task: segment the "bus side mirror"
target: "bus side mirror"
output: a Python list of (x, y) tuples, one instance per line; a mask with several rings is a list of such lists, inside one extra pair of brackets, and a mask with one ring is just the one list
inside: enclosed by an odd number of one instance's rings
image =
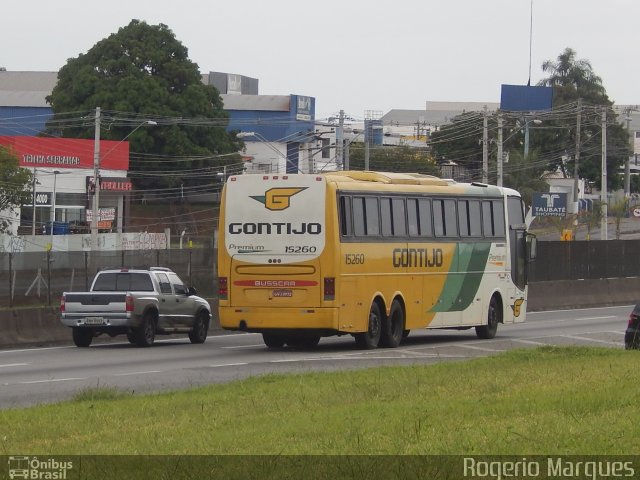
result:
[(526, 240), (527, 263), (536, 259), (537, 255), (537, 237), (533, 234), (527, 233)]

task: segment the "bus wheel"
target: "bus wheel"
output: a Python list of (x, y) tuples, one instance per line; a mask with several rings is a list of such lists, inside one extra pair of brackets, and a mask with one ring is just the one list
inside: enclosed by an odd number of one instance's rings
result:
[(403, 338), (404, 326), (405, 322), (404, 317), (404, 311), (400, 302), (395, 299), (392, 303), (390, 313), (387, 317), (383, 318), (382, 324), (381, 339), (380, 343), (382, 347), (394, 348), (398, 347)]
[(320, 340), (320, 336), (302, 336), (298, 337), (291, 337), (286, 340), (287, 345), (293, 348), (306, 349), (313, 348), (317, 346)]
[(371, 305), (368, 322), (368, 328), (367, 332), (355, 334), (355, 340), (358, 347), (364, 349), (373, 349), (377, 348), (380, 342), (382, 325), (382, 314), (380, 308), (376, 302)]
[(495, 296), (491, 298), (488, 310), (487, 319), (487, 324), (485, 325), (475, 327), (476, 333), (477, 336), (482, 339), (491, 339), (495, 337), (497, 332), (499, 320), (499, 310), (498, 303)]
[(270, 333), (262, 333), (264, 344), (269, 348), (275, 349), (283, 347), (285, 342), (285, 338), (281, 335)]

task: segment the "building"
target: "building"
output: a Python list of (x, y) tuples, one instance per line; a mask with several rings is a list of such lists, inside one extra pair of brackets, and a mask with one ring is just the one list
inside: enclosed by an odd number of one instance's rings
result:
[[(46, 123), (52, 116), (52, 110), (46, 101), (57, 81), (57, 72), (11, 72), (0, 68), (0, 144), (12, 146), (19, 156), (22, 166), (33, 169), (37, 181), (34, 185), (34, 205), (23, 207), (15, 219), (12, 234), (41, 233), (43, 225), (49, 229), (56, 226), (53, 222), (76, 225), (91, 223), (92, 209), (88, 208), (92, 187), (94, 142), (90, 140), (75, 140), (34, 137), (45, 130)], [(315, 98), (301, 95), (259, 95), (257, 79), (240, 75), (217, 72), (202, 74), (203, 83), (214, 86), (220, 91), (225, 110), (229, 113), (228, 131), (239, 132), (246, 146), (244, 172), (294, 173), (316, 171), (315, 159), (323, 156), (327, 148), (317, 147), (320, 138), (315, 128)], [(128, 193), (131, 189), (131, 182), (127, 178), (129, 163), (128, 141), (112, 142), (119, 145), (116, 151), (110, 142), (101, 141), (100, 158), (100, 203), (99, 207), (101, 230), (121, 231), (126, 223)]]

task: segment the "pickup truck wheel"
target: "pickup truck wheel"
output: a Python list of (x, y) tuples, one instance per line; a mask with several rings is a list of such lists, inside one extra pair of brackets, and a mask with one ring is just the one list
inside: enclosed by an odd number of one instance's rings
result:
[(74, 344), (78, 347), (89, 347), (92, 341), (93, 337), (93, 332), (91, 329), (81, 328), (73, 328), (72, 333)]
[(189, 338), (192, 344), (201, 344), (205, 342), (207, 337), (208, 330), (209, 316), (207, 312), (201, 312), (196, 315), (194, 320), (194, 324), (193, 328), (189, 333)]
[(141, 347), (149, 347), (153, 345), (155, 338), (155, 317), (152, 313), (148, 313), (144, 315), (142, 323), (135, 333), (136, 339), (136, 344)]

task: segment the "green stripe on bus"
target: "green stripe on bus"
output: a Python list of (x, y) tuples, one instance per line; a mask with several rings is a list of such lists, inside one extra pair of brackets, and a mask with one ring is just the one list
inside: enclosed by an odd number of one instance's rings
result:
[(449, 273), (438, 301), (430, 311), (435, 312), (462, 311), (470, 306), (476, 295), (486, 266), (491, 244), (487, 243), (475, 243), (473, 244), (459, 244), (456, 249)]

